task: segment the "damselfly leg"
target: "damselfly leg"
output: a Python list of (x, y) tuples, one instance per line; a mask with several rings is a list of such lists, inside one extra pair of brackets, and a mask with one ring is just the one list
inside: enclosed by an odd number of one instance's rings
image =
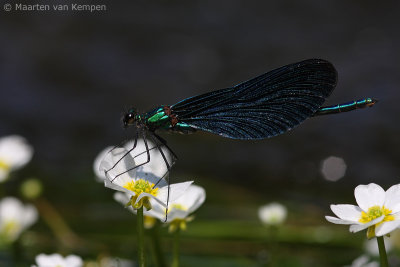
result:
[[(172, 165), (176, 162), (177, 158), (176, 154), (170, 149), (165, 140), (161, 138), (161, 137), (154, 133), (150, 133), (150, 138), (153, 140), (165, 163), (167, 168), (167, 172), (164, 176), (168, 174), (171, 169)], [(160, 180), (153, 186), (157, 186), (157, 185), (162, 179), (166, 179), (168, 181), (167, 201), (166, 202), (166, 213), (165, 222), (167, 221), (170, 193), (170, 179), (165, 177), (161, 177)], [(172, 159), (171, 158), (171, 163), (169, 163), (165, 154), (163, 150), (162, 149), (163, 145), (168, 150)]]
[[(114, 163), (112, 167), (106, 170), (105, 169), (106, 178), (108, 173), (108, 172), (112, 170), (128, 155), (136, 148), (138, 139), (138, 131), (136, 131), (136, 134), (134, 139), (134, 143), (132, 147), (123, 154), (121, 158)], [(108, 153), (112, 153), (116, 148), (124, 147), (124, 145), (128, 142), (125, 140), (120, 143), (120, 144), (113, 147)], [(121, 173), (114, 177), (111, 181), (112, 182), (119, 176), (124, 173)]]

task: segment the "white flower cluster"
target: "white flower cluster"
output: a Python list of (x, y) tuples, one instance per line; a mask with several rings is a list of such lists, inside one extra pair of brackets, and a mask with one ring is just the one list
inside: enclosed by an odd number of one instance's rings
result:
[[(8, 244), (13, 242), (18, 239), (22, 232), (38, 220), (38, 214), (36, 208), (31, 205), (24, 205), (21, 201), (14, 197), (5, 197), (0, 200), (0, 244)], [(0, 182), (5, 182), (9, 176), (10, 172), (19, 169), (28, 163), (32, 157), (33, 149), (31, 145), (29, 145), (25, 138), (17, 135), (12, 135), (0, 138)]]
[(82, 267), (83, 265), (83, 261), (81, 257), (75, 255), (71, 255), (64, 257), (59, 254), (52, 254), (48, 255), (44, 254), (41, 254), (37, 255), (35, 260), (37, 264), (32, 267)]

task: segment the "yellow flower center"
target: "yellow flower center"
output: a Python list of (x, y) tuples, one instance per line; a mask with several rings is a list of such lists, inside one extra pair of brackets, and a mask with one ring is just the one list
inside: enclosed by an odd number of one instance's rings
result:
[(140, 179), (139, 180), (133, 181), (128, 181), (123, 187), (135, 193), (135, 196), (132, 196), (130, 202), (127, 204), (133, 205), (131, 206), (135, 209), (139, 209), (143, 206), (145, 206), (147, 210), (151, 210), (151, 205), (148, 197), (147, 196), (142, 198), (135, 204), (136, 201), (140, 194), (145, 193), (151, 194), (153, 196), (157, 196), (158, 192), (158, 188), (155, 188), (155, 185), (146, 180)]
[(139, 196), (142, 193), (148, 193), (154, 196), (156, 196), (158, 192), (158, 188), (154, 188), (155, 185), (146, 180), (140, 179), (139, 180), (133, 181), (133, 180), (126, 183), (123, 187), (129, 190), (134, 192), (135, 194)]
[(0, 169), (6, 170), (6, 171), (10, 169), (10, 165), (3, 160), (0, 159)]
[(388, 209), (383, 206), (382, 207), (378, 206), (372, 206), (374, 207), (370, 207), (367, 212), (362, 211), (361, 216), (361, 217), (359, 220), (359, 222), (363, 223), (367, 223), (371, 221), (384, 215), (385, 216), (383, 220), (380, 222), (392, 221), (395, 219), (394, 216), (390, 215), (392, 211)]
[(383, 206), (382, 207), (378, 206), (374, 206), (370, 208), (369, 208), (367, 212), (363, 212), (361, 213), (361, 217), (358, 221), (362, 223), (367, 223), (373, 220), (382, 216), (384, 216), (384, 219), (380, 222), (376, 224), (369, 227), (368, 226), (367, 234), (367, 238), (370, 239), (374, 237), (375, 237), (375, 228), (384, 222), (391, 221), (395, 219), (393, 215), (390, 215), (392, 211), (388, 209)]

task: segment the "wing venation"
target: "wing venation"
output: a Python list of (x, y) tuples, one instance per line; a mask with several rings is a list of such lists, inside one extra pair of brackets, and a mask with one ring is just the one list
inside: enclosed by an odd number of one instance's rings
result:
[(332, 64), (327, 61), (319, 59), (312, 59), (288, 65), (266, 73), (230, 88), (223, 89), (185, 99), (170, 107), (177, 116), (178, 120), (184, 122), (197, 129), (214, 133), (225, 137), (237, 139), (261, 139), (275, 136), (283, 133), (295, 127), (316, 112), (335, 88), (337, 80), (337, 73)]

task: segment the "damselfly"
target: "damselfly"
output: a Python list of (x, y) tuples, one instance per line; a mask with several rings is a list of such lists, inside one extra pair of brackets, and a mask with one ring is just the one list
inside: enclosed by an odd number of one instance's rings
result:
[[(311, 59), (278, 68), (232, 87), (214, 91), (185, 99), (173, 105), (162, 105), (146, 113), (138, 114), (134, 108), (127, 111), (122, 119), (125, 128), (132, 126), (136, 127), (136, 135), (132, 146), (126, 154), (136, 149), (138, 138), (142, 138), (146, 149), (139, 154), (147, 154), (147, 160), (131, 168), (137, 168), (150, 162), (150, 151), (155, 150), (159, 152), (163, 158), (168, 172), (177, 158), (174, 152), (169, 148), (167, 144), (156, 132), (160, 130), (166, 130), (182, 133), (191, 133), (199, 130), (208, 132), (229, 138), (247, 140), (251, 140), (268, 138), (282, 134), (297, 126), (309, 117), (338, 113), (373, 106), (377, 100), (368, 98), (326, 107), (321, 107), (327, 97), (331, 94), (337, 83), (337, 73), (333, 65), (327, 61), (319, 59)], [(171, 153), (173, 160), (167, 160), (165, 149)], [(151, 147), (147, 144), (149, 139), (155, 145)], [(117, 163), (107, 171), (115, 167)]]

